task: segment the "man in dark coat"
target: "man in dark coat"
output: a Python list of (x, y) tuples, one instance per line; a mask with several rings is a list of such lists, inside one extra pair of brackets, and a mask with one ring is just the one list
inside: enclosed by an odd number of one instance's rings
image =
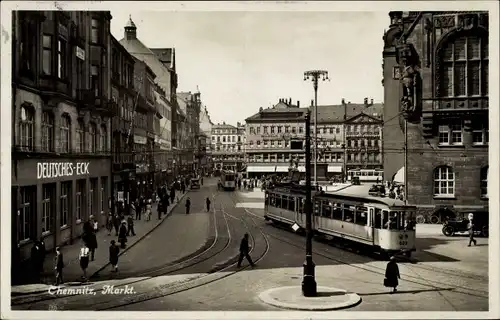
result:
[(241, 241), (240, 246), (240, 250), (239, 248), (240, 253), (237, 266), (239, 268), (241, 265), (243, 258), (245, 257), (251, 266), (254, 267), (255, 265), (249, 255), (249, 249), (250, 249), (248, 240), (249, 236), (248, 233), (245, 233), (243, 238)]
[(173, 203), (175, 198), (175, 187), (172, 187), (170, 190), (170, 202)]
[(109, 248), (109, 259), (110, 263), (112, 266), (112, 272), (117, 272), (118, 270), (117, 263), (118, 265), (118, 259), (120, 248), (114, 244), (116, 243), (113, 239)]
[(158, 220), (162, 219), (161, 218), (161, 217), (163, 210), (163, 202), (161, 201), (159, 201), (157, 205), (157, 210)]
[(140, 202), (137, 200), (136, 200), (134, 205), (135, 207), (135, 213), (136, 211), (135, 216), (136, 216), (135, 218), (136, 220), (140, 220), (141, 218), (142, 208)]
[(118, 242), (120, 242), (121, 246), (121, 248), (125, 248), (125, 244), (127, 241), (127, 237), (126, 233), (127, 233), (126, 223), (127, 222), (123, 221), (120, 227), (119, 232), (118, 238)]
[(61, 252), (59, 247), (56, 247), (55, 267), (56, 277), (56, 286), (63, 284), (63, 272), (64, 264), (63, 255)]
[(95, 254), (95, 250), (98, 248), (96, 235), (95, 233), (91, 231), (90, 233), (85, 233), (82, 237), (82, 239), (87, 247), (89, 248), (90, 254), (90, 260), (93, 261), (94, 261)]
[(136, 235), (134, 229), (134, 220), (132, 216), (130, 214), (127, 218), (127, 236), (130, 236), (131, 233), (133, 237), (134, 236)]
[(31, 263), (33, 270), (33, 275), (35, 280), (38, 281), (40, 280), (40, 276), (43, 270), (43, 262), (44, 254), (42, 253), (42, 249), (40, 241), (36, 240), (31, 250)]
[(186, 213), (187, 214), (191, 213), (190, 212), (190, 208), (191, 204), (190, 198), (188, 197), (185, 203)]
[(210, 210), (210, 206), (211, 202), (208, 196), (206, 199), (206, 208), (208, 213)]
[(393, 288), (393, 292), (397, 292), (398, 280), (400, 277), (399, 269), (394, 256), (392, 256), (386, 267), (384, 283), (384, 286)]

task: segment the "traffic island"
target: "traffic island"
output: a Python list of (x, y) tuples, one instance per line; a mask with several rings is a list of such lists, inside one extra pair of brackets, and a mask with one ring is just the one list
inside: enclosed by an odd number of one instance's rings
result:
[(258, 298), (265, 303), (273, 306), (286, 309), (312, 311), (322, 311), (343, 309), (356, 306), (361, 302), (361, 297), (357, 294), (341, 289), (329, 287), (317, 287), (317, 297), (303, 297), (301, 286), (285, 286), (271, 289), (261, 293)]

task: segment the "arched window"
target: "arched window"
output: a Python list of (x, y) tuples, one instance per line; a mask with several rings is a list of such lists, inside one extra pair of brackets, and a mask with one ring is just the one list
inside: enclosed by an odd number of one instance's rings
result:
[(68, 153), (70, 150), (70, 141), (71, 143), (70, 134), (70, 119), (68, 115), (64, 115), (61, 117), (60, 136), (61, 136), (60, 151), (62, 153)]
[(80, 118), (77, 122), (76, 127), (76, 143), (75, 148), (77, 153), (81, 153), (85, 151), (84, 143), (85, 139), (84, 128), (84, 124), (82, 120)]
[(91, 123), (89, 127), (90, 148), (90, 152), (94, 154), (97, 150), (97, 133), (96, 124), (92, 123)]
[(439, 71), (440, 81), (438, 82), (439, 96), (444, 97), (459, 97), (488, 95), (488, 39), (486, 35), (482, 36), (478, 35), (477, 32), (469, 32), (460, 34), (444, 44), (438, 56)]
[(48, 112), (43, 112), (42, 115), (42, 151), (46, 152), (50, 152), (54, 150), (54, 118), (52, 114)]
[(480, 181), (481, 197), (486, 198), (488, 198), (488, 182), (489, 166), (487, 166), (482, 168), (481, 167), (480, 177)]
[(20, 147), (23, 151), (33, 151), (34, 147), (34, 110), (27, 106), (21, 106), (21, 115), (19, 127), (19, 135), (20, 139), (19, 143)]
[(106, 152), (108, 151), (107, 146), (107, 129), (105, 125), (101, 125), (100, 144), (101, 151)]
[(437, 167), (434, 171), (434, 196), (439, 197), (453, 197), (455, 189), (455, 177), (454, 172), (452, 168), (447, 166)]

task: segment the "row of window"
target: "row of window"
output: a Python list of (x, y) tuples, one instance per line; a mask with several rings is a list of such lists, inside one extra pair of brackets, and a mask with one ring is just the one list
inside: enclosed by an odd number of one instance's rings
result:
[(218, 151), (226, 151), (235, 152), (239, 152), (241, 151), (241, 147), (239, 144), (238, 146), (232, 145), (224, 145), (220, 146), (218, 145), (213, 147), (216, 148), (213, 150)]
[(242, 136), (238, 135), (239, 136), (234, 136), (235, 135), (231, 136), (212, 136), (212, 141), (223, 142), (241, 142), (242, 140)]
[(236, 129), (231, 129), (228, 128), (224, 129), (214, 129), (212, 130), (212, 134), (231, 134), (235, 135), (238, 134), (238, 130)]
[(263, 125), (265, 126), (260, 126), (252, 127), (254, 126), (249, 126), (249, 133), (252, 134), (261, 134), (261, 127), (262, 129), (262, 133), (265, 134), (285, 133), (289, 133), (296, 134), (297, 132), (300, 134), (304, 133), (304, 127), (302, 126), (269, 126)]
[(351, 132), (369, 133), (378, 134), (380, 133), (381, 127), (380, 125), (372, 125), (360, 124), (358, 125), (346, 125), (346, 129), (348, 133)]
[[(108, 195), (107, 190), (107, 177), (101, 177), (101, 187), (98, 191), (98, 178), (93, 178), (89, 179), (89, 188), (87, 192), (86, 186), (87, 180), (76, 180), (75, 203), (73, 203), (72, 181), (61, 182), (60, 193), (59, 199), (56, 199), (56, 183), (46, 184), (42, 185), (41, 225), (37, 225), (37, 191), (36, 186), (26, 186), (20, 188), (20, 205), (18, 213), (18, 242), (21, 242), (36, 238), (40, 232), (44, 236), (54, 232), (58, 227), (61, 229), (68, 227), (71, 223), (70, 219), (74, 219), (77, 224), (88, 218), (91, 215), (97, 216), (102, 211), (106, 212)], [(59, 225), (56, 227), (56, 214), (59, 214)], [(56, 212), (56, 201), (59, 201), (59, 212)], [(98, 193), (100, 191), (100, 202)]]
[[(448, 124), (444, 125), (439, 125), (438, 130), (438, 141), (439, 145), (463, 145), (464, 141), (464, 127), (463, 120), (455, 120), (457, 121), (452, 121)], [(472, 145), (483, 145), (488, 144), (489, 140), (489, 131), (488, 124), (478, 121), (474, 121), (472, 124)]]
[[(352, 223), (362, 226), (369, 226), (369, 213), (367, 207), (353, 204), (336, 202), (325, 200), (316, 200), (314, 203), (314, 215), (330, 219)], [(407, 220), (412, 214), (408, 212), (408, 217), (405, 217), (405, 212), (395, 212), (374, 208), (374, 227), (379, 229), (387, 225), (390, 229), (403, 230), (408, 227)], [(265, 205), (301, 213), (303, 214), (305, 210), (305, 198), (272, 193), (268, 193), (265, 199)]]
[(245, 155), (225, 155), (223, 156), (216, 156), (212, 158), (214, 162), (231, 161), (243, 161), (245, 157), (243, 156)]
[(113, 47), (111, 55), (111, 67), (112, 77), (113, 77), (120, 82), (120, 84), (130, 89), (134, 88), (133, 76), (134, 72), (133, 65), (127, 62), (125, 58), (119, 54), (119, 51)]
[[(455, 197), (455, 173), (452, 167), (446, 166), (437, 167), (434, 171), (434, 178), (433, 176), (434, 184), (434, 196), (437, 197), (450, 198)], [(479, 173), (480, 177), (480, 193), (481, 197), (486, 198), (488, 197), (488, 177), (489, 167), (487, 166), (482, 168)]]
[[(107, 133), (106, 125), (101, 125), (99, 131), (95, 123), (89, 123), (88, 133), (86, 132), (83, 120), (79, 118), (75, 125), (76, 137), (72, 140), (71, 131), (71, 118), (67, 115), (61, 115), (60, 123), (57, 128), (53, 114), (46, 111), (42, 113), (41, 134), (41, 151), (46, 152), (50, 152), (69, 153), (73, 151), (77, 153), (87, 152), (86, 137), (90, 143), (88, 151), (92, 153), (99, 152), (108, 152)], [(33, 108), (25, 106), (21, 106), (21, 116), (19, 124), (19, 145), (23, 151), (34, 151), (35, 139), (35, 112)], [(74, 145), (71, 144), (74, 140)]]

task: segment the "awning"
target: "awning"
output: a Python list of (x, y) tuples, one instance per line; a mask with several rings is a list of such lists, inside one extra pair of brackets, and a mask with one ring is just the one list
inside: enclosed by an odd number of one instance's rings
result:
[(404, 184), (405, 177), (404, 176), (405, 171), (404, 167), (405, 166), (401, 167), (395, 175), (393, 179), (393, 182), (396, 182)]
[(342, 166), (340, 165), (328, 165), (328, 172), (340, 173), (344, 170), (342, 170)]
[(288, 172), (288, 167), (286, 166), (253, 166), (249, 165), (248, 167), (247, 165), (247, 172), (258, 172), (256, 173), (265, 172), (269, 173), (274, 172)]

